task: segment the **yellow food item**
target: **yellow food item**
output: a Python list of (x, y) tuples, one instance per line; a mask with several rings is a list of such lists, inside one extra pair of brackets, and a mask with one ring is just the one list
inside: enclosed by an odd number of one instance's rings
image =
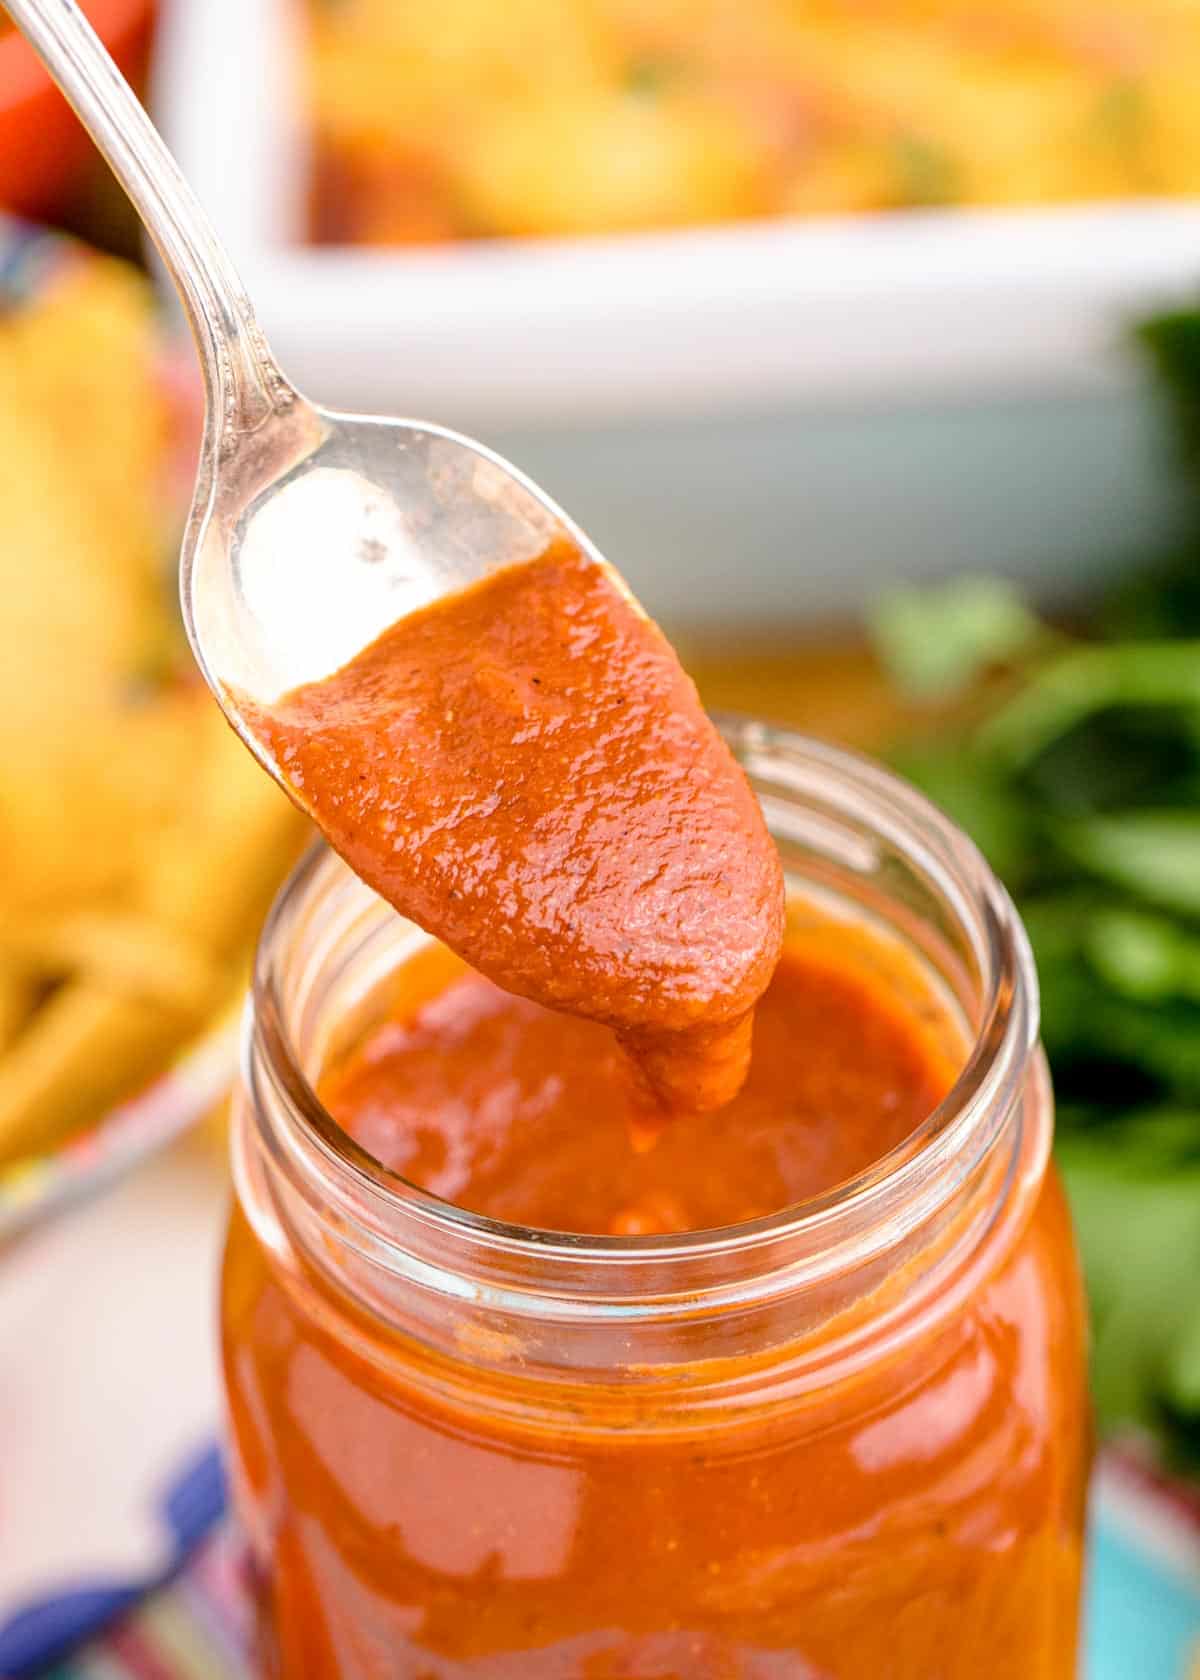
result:
[(758, 160), (741, 127), (727, 113), (685, 98), (640, 101), (602, 90), (584, 97), (544, 94), (526, 104), (480, 115), (460, 141), (457, 181), (458, 200), (471, 226), (500, 227), (515, 235), (545, 231), (579, 234), (737, 218), (766, 205)]
[(1200, 192), (1200, 5), (1194, 0), (510, 0), (450, 0), (431, 8), (399, 0), (298, 0), (307, 26), (306, 89), (313, 133), (312, 232), (322, 242), (394, 243), (527, 234), (561, 235), (714, 222), (753, 216), (857, 211), (941, 204), (1040, 204)]
[(80, 255), (65, 263), (36, 297), (0, 311), (0, 604), (6, 652), (0, 664), (0, 1165), (53, 1146), (70, 1130), (91, 1123), (163, 1068), (233, 997), (268, 900), (306, 833), (303, 820), (251, 760), (194, 674), (174, 615), (173, 520), (167, 513), (171, 421), (150, 294), (144, 279), (120, 263)]
[(6, 1162), (54, 1147), (70, 1131), (86, 1124), (158, 1071), (187, 1030), (200, 1024), (115, 987), (83, 977), (62, 985), (36, 1012), (0, 1064), (0, 1161)]

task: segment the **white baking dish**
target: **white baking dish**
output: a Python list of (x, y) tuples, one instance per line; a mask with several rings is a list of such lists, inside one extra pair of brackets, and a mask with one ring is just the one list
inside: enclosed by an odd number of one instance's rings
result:
[(230, 243), (283, 365), (296, 382), (329, 403), (428, 416), (479, 433), (536, 475), (586, 523), (654, 608), (678, 619), (764, 620), (849, 606), (887, 577), (930, 575), (980, 563), (1054, 587), (1117, 563), (1168, 532), (1176, 509), (1168, 475), (1136, 386), (1127, 325), (1146, 310), (1188, 298), (1200, 274), (1200, 202), (1037, 212), (951, 212), (748, 225), (667, 235), (462, 246), (419, 253), (312, 249), (299, 242), (306, 165), (287, 0), (174, 0), (162, 31), (156, 85), (158, 112), (181, 162)]

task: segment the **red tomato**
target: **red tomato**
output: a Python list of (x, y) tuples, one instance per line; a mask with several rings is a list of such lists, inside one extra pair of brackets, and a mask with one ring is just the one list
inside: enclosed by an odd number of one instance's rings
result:
[[(44, 217), (59, 208), (89, 156), (90, 141), (32, 50), (14, 29), (0, 29), (0, 206), (31, 217)], [(84, 10), (124, 72), (136, 74), (144, 62), (155, 0), (83, 0)]]

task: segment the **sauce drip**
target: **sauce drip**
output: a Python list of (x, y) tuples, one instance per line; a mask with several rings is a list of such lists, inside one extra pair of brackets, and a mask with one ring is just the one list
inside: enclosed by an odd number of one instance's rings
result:
[(667, 1108), (700, 1112), (730, 1101), (749, 1065), (752, 1013), (778, 961), (783, 930), (783, 884), (779, 860), (748, 782), (709, 720), (669, 644), (604, 569), (562, 540), (535, 559), (494, 573), (473, 587), (404, 618), (335, 675), (296, 690), (267, 710), (243, 707), (272, 749), (295, 796), (349, 865), (384, 898), (508, 992), (612, 1028), (641, 1069), (645, 1086)]

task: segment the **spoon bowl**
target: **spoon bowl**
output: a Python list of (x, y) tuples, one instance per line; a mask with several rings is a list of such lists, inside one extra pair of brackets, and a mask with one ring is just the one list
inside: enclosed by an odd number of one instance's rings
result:
[(531, 481), (494, 453), (449, 429), (414, 421), (347, 415), (313, 406), (279, 381), (271, 414), (252, 432), (209, 437), (180, 564), (182, 603), (189, 639), (209, 684), (248, 745), (278, 779), (279, 768), (247, 719), (243, 699), (268, 708), (293, 688), (328, 677), (406, 615), (471, 586), (499, 567), (531, 559), (565, 535), (598, 564), (605, 564), (587, 539)]

